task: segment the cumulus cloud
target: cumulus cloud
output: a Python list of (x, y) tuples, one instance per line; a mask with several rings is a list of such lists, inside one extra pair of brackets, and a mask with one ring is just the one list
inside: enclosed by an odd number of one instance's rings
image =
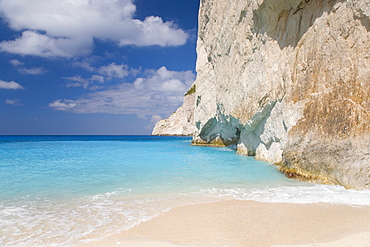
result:
[(162, 66), (159, 70), (148, 70), (145, 77), (137, 78), (134, 83), (122, 83), (104, 90), (102, 90), (87, 94), (80, 98), (75, 100), (67, 99), (54, 101), (49, 106), (58, 110), (63, 110), (78, 113), (99, 113), (122, 114), (151, 115), (167, 115), (173, 112), (182, 102), (183, 96), (186, 91), (195, 80), (195, 75), (190, 71), (171, 71)]
[(9, 41), (4, 41), (0, 43), (0, 50), (12, 53), (24, 55), (34, 55), (44, 57), (71, 57), (77, 55), (83, 55), (87, 54), (91, 52), (92, 43), (92, 39), (84, 38), (74, 38), (76, 39), (68, 38), (58, 38), (50, 37), (47, 35), (38, 33), (34, 31), (24, 31), (21, 36), (15, 40)]
[(14, 90), (19, 89), (23, 89), (23, 88), (19, 83), (12, 81), (8, 82), (6, 81), (0, 80), (0, 89), (10, 89)]
[(114, 41), (119, 46), (129, 45), (146, 46), (154, 45), (165, 46), (175, 46), (184, 45), (189, 35), (172, 22), (164, 22), (160, 17), (150, 16), (141, 21), (133, 18), (136, 8), (132, 0), (82, 0), (78, 1), (66, 0), (1, 0), (0, 5), (0, 13), (3, 18), (13, 30), (22, 31), (21, 36), (14, 40), (2, 41), (0, 45), (0, 50), (12, 53), (48, 57), (52, 56), (61, 57), (69, 57), (87, 54), (91, 52), (94, 39)]
[(7, 99), (6, 98), (5, 103), (11, 105), (22, 106), (22, 104), (20, 100), (21, 99)]

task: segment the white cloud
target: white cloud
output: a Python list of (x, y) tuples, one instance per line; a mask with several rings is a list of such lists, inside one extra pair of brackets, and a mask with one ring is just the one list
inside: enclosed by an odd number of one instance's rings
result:
[(84, 38), (57, 38), (51, 37), (47, 35), (38, 33), (34, 31), (23, 31), (21, 37), (15, 40), (11, 41), (4, 41), (0, 43), (0, 50), (12, 53), (24, 55), (34, 55), (44, 57), (71, 57), (77, 55), (84, 55), (90, 53), (92, 44), (92, 39)]
[(95, 72), (100, 74), (94, 74), (89, 78), (83, 78), (79, 75), (70, 77), (64, 77), (62, 78), (68, 81), (67, 87), (82, 87), (86, 89), (95, 90), (102, 88), (98, 85), (106, 82), (106, 81), (110, 81), (115, 78), (123, 79), (129, 75), (135, 75), (138, 71), (134, 69), (129, 69), (127, 65), (123, 64), (119, 64), (111, 63), (107, 65), (96, 68), (92, 66), (86, 62), (81, 63), (75, 63), (76, 66), (82, 67), (91, 72)]
[(12, 89), (14, 90), (19, 89), (23, 89), (23, 88), (19, 83), (12, 81), (8, 82), (1, 80), (0, 81), (0, 89)]
[(11, 64), (16, 67), (21, 66), (25, 65), (24, 64), (24, 63), (16, 59), (13, 59), (9, 61), (10, 63)]
[(88, 79), (82, 78), (79, 74), (78, 76), (66, 77), (61, 78), (64, 79), (68, 81), (67, 85), (65, 86), (70, 87), (81, 87), (86, 89), (95, 90), (99, 89), (100, 87), (97, 85), (95, 85), (96, 82), (100, 84), (104, 83), (105, 82), (105, 78), (103, 76), (99, 75), (93, 75), (89, 78)]
[[(59, 110), (64, 110), (79, 113), (99, 113), (122, 114), (151, 115), (167, 115), (173, 112), (183, 102), (183, 96), (186, 91), (194, 81), (195, 75), (190, 71), (171, 71), (164, 67), (159, 68), (161, 69), (147, 71), (147, 76), (136, 79), (134, 83), (122, 83), (108, 89), (90, 93), (76, 100), (58, 100), (48, 105)], [(67, 102), (70, 107), (66, 107)]]
[(148, 88), (153, 91), (174, 92), (185, 92), (194, 81), (194, 75), (190, 71), (186, 72), (182, 72), (172, 71), (167, 70), (166, 67), (162, 67), (156, 71), (152, 70), (148, 71), (148, 78), (138, 78), (134, 83), (135, 88), (138, 89)]
[(152, 115), (150, 121), (150, 122), (154, 125), (162, 119), (163, 118), (159, 115)]
[(103, 76), (99, 75), (92, 75), (90, 79), (91, 81), (95, 81), (100, 83), (104, 83), (105, 82), (105, 78)]
[(49, 107), (55, 108), (57, 110), (63, 110), (63, 111), (72, 109), (72, 108), (76, 107), (77, 104), (72, 100), (64, 99), (59, 99), (49, 104)]
[(163, 23), (163, 20), (159, 17), (150, 16), (146, 18), (143, 22), (138, 20), (132, 20), (132, 23), (135, 28), (137, 33), (126, 37), (122, 36), (119, 40), (119, 43), (121, 46), (133, 44), (140, 46), (156, 45), (163, 46), (178, 46), (184, 44), (189, 36), (184, 31), (180, 29), (172, 22), (167, 22)]
[(149, 124), (144, 127), (145, 129), (149, 130), (153, 130), (154, 127), (156, 123), (160, 121), (163, 118), (159, 115), (155, 115), (149, 116), (142, 115), (144, 116), (140, 116), (138, 117), (146, 120), (150, 119), (149, 120)]
[(103, 66), (98, 69), (98, 72), (103, 75), (110, 77), (108, 78), (114, 78), (112, 77), (119, 78), (123, 78), (129, 75), (129, 73), (127, 65), (122, 64), (120, 65), (114, 64), (116, 63), (112, 63), (106, 66)]
[(21, 104), (20, 99), (7, 99), (6, 98), (5, 103), (11, 105), (22, 106), (22, 102)]
[(90, 84), (89, 80), (85, 79), (80, 76), (75, 76), (71, 77), (64, 77), (62, 78), (70, 82), (67, 83), (67, 87), (82, 87), (86, 89)]
[(83, 61), (85, 62), (76, 62), (72, 64), (75, 66), (80, 67), (86, 69), (88, 71), (92, 72), (96, 69), (95, 68), (91, 66), (89, 62)]
[(165, 22), (159, 17), (149, 16), (143, 21), (133, 18), (136, 8), (132, 0), (81, 0), (77, 1), (71, 0), (0, 0), (0, 14), (7, 22), (10, 28), (14, 30), (23, 31), (21, 36), (14, 40), (0, 42), (0, 50), (12, 53), (27, 55), (35, 55), (45, 57), (55, 56), (60, 57), (69, 57), (87, 54), (91, 51), (94, 39), (107, 40), (113, 41), (120, 46), (127, 45), (148, 46), (152, 45), (167, 46), (174, 46), (183, 45), (188, 38), (188, 34), (179, 28), (172, 22)]
[(24, 63), (18, 60), (14, 59), (9, 61), (13, 66), (17, 68), (17, 69), (20, 73), (25, 74), (37, 75), (42, 74), (48, 72), (43, 68), (39, 67), (27, 68), (23, 67), (24, 65)]
[(38, 75), (46, 73), (46, 70), (40, 67), (34, 67), (29, 69), (27, 68), (19, 68), (18, 70), (20, 73), (34, 75)]

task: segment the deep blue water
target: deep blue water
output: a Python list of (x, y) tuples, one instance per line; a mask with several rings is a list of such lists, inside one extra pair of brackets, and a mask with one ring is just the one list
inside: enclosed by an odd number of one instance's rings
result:
[(136, 225), (176, 206), (227, 199), (254, 200), (258, 201), (304, 203), (319, 202), (340, 203), (360, 205), (370, 205), (370, 192), (349, 191), (337, 186), (314, 185), (288, 179), (276, 170), (275, 166), (236, 154), (232, 148), (195, 147), (190, 145), (191, 139), (187, 137), (121, 136), (0, 136), (0, 246), (49, 246), (72, 245), (82, 241), (105, 237)]

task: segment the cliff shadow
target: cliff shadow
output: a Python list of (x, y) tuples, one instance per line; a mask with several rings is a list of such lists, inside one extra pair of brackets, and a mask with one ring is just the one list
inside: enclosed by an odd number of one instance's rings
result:
[[(198, 137), (199, 137), (201, 141), (200, 144), (206, 144), (218, 146), (223, 146), (236, 145), (239, 140), (242, 127), (240, 121), (236, 118), (230, 115), (225, 115), (219, 112), (217, 115), (209, 119), (201, 129)], [(200, 122), (196, 123), (199, 129)]]
[(257, 9), (253, 11), (253, 19), (254, 25), (252, 28), (252, 32), (256, 34), (265, 34), (277, 41), (281, 49), (290, 46), (295, 48), (303, 36), (313, 24), (317, 18), (321, 17), (325, 13), (330, 13), (336, 4), (346, 0), (289, 0), (283, 1), (269, 0), (265, 0)]
[(368, 32), (370, 32), (370, 16), (367, 14), (366, 16), (365, 9), (368, 9), (369, 11), (367, 12), (370, 12), (370, 6), (370, 2), (365, 2), (367, 3), (363, 4), (368, 6), (361, 6), (365, 8), (360, 8), (357, 14), (354, 14), (354, 18), (357, 19), (359, 19), (364, 27), (365, 27)]

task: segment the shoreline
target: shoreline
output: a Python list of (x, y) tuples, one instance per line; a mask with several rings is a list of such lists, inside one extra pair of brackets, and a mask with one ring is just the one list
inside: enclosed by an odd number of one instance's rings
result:
[(224, 246), (263, 247), (272, 246), (276, 247), (291, 246), (303, 247), (314, 246), (332, 247), (347, 246), (370, 246), (370, 206), (355, 206), (328, 204), (301, 204), (279, 203), (267, 203), (251, 201), (233, 200), (175, 207), (170, 211), (123, 232), (103, 239), (77, 245), (81, 247), (89, 246), (93, 247), (104, 246), (142, 246), (146, 247), (163, 246)]

